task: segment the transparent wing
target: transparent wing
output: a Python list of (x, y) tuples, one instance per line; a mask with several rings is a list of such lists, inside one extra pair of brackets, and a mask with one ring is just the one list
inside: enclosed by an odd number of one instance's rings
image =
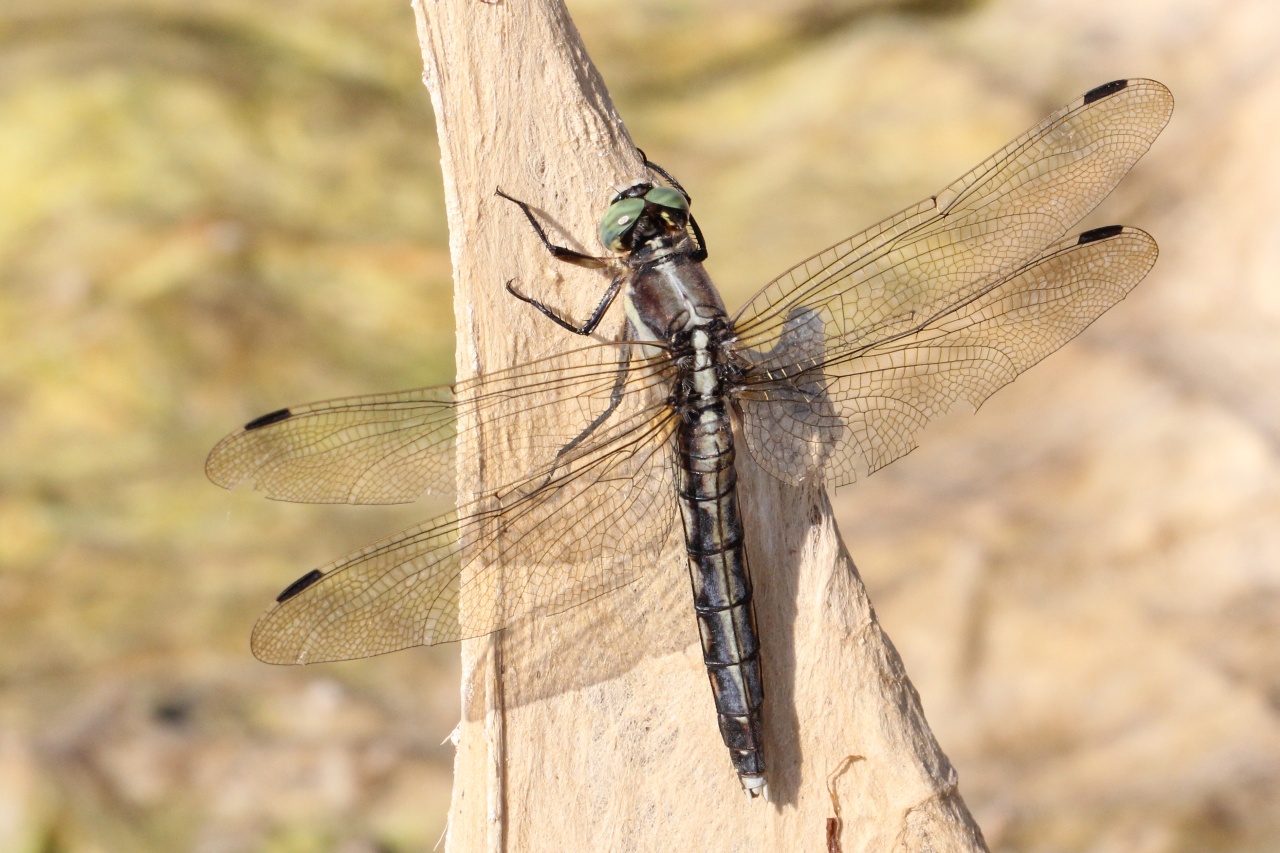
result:
[(825, 337), (853, 342), (876, 338), (911, 325), (1033, 260), (1094, 208), (1148, 149), (1168, 120), (1174, 101), (1164, 85), (1151, 80), (1127, 80), (1098, 87), (1057, 112), (936, 195), (803, 262), (762, 289), (738, 313), (733, 324), (742, 346), (759, 352), (773, 348), (794, 308), (818, 312), (825, 324)]
[[(384, 503), (410, 501), (427, 491), (451, 496), (455, 488), (454, 451), (460, 437), (487, 449), (486, 468), (519, 472), (458, 509), (309, 572), (287, 588), (256, 626), (251, 644), (257, 657), (278, 664), (355, 658), (486, 634), (520, 619), (559, 612), (634, 581), (653, 565), (676, 526), (670, 437), (675, 415), (666, 402), (673, 364), (665, 354), (638, 359), (626, 342), (588, 346), (445, 387), (337, 400), (280, 410), (256, 419), (218, 444), (206, 462), (210, 478), (226, 488), (248, 479), (273, 498), (317, 502)], [(503, 459), (519, 461), (503, 469)]]
[[(614, 393), (634, 394), (663, 383), (668, 361), (664, 356), (631, 360), (625, 384), (616, 387), (620, 359), (628, 355), (623, 344), (588, 346), (448, 386), (431, 387), (395, 393), (345, 398), (287, 408), (259, 417), (220, 441), (207, 458), (206, 473), (213, 482), (227, 489), (250, 479), (258, 490), (275, 499), (313, 503), (384, 504), (410, 502), (425, 494), (452, 496), (455, 490), (454, 457), (459, 413), (488, 430), (524, 429), (533, 410), (552, 406), (558, 417), (569, 416), (582, 431), (606, 409)], [(558, 445), (529, 461), (528, 471), (550, 466)]]
[[(798, 310), (777, 348), (761, 360), (767, 363), (787, 361), (792, 368), (753, 371), (742, 393), (744, 433), (753, 457), (776, 477), (794, 483), (825, 468), (827, 482), (837, 486), (874, 471), (913, 450), (917, 433), (931, 420), (962, 401), (977, 409), (990, 395), (1075, 336), (1126, 295), (1152, 268), (1159, 252), (1152, 237), (1137, 229), (1109, 226), (1061, 241), (1024, 268), (921, 319), (915, 326), (897, 330), (869, 342), (823, 341), (817, 315)], [(806, 357), (823, 351), (821, 361)]]
[(346, 398), (282, 409), (255, 419), (217, 444), (206, 461), (206, 473), (213, 482), (228, 489), (252, 477), (255, 487), (274, 499), (314, 503), (385, 504), (409, 502), (424, 494), (452, 494), (454, 487), (455, 414), (451, 387), (443, 386), (388, 394)]
[[(1074, 242), (1054, 243), (1112, 190), (1151, 144), (1167, 122), (1174, 102), (1166, 87), (1152, 80), (1123, 80), (1099, 86), (1051, 116), (936, 195), (798, 265), (762, 289), (736, 316), (737, 346), (749, 370), (742, 396), (747, 444), (761, 466), (792, 483), (814, 476), (825, 465), (827, 481), (838, 486), (890, 462), (914, 446), (910, 436), (941, 409), (920, 411), (917, 424), (907, 431), (904, 420), (889, 417), (874, 402), (849, 396), (858, 384), (849, 377), (880, 348), (899, 341), (899, 367), (878, 373), (877, 385), (860, 388), (860, 393), (894, 395), (899, 373), (907, 384), (922, 382), (918, 371), (970, 376), (975, 390), (989, 366), (927, 362), (938, 353), (912, 351), (907, 339), (931, 329), (931, 324), (1006, 287), (1032, 282), (1022, 279)], [(1123, 256), (1120, 278), (1127, 282), (1143, 260), (1127, 258), (1132, 238), (1106, 240), (1084, 254), (1114, 251)], [(977, 405), (986, 395), (957, 391), (958, 397)], [(993, 339), (991, 352), (1017, 344)], [(1014, 329), (989, 330), (990, 336), (1021, 334)]]
[(533, 447), (559, 454), (553, 465), (506, 487), (492, 491), (450, 513), (372, 545), (306, 575), (287, 588), (254, 629), (251, 648), (260, 659), (274, 663), (304, 663), (365, 657), (418, 645), (447, 642), (486, 634), (519, 620), (558, 613), (634, 581), (652, 568), (676, 526), (670, 437), (676, 415), (657, 395), (632, 394), (584, 440), (573, 445), (574, 434), (538, 435)]

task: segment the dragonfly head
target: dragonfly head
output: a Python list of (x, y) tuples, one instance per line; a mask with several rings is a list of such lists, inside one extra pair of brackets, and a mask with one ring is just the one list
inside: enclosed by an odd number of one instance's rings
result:
[(689, 200), (679, 191), (669, 187), (641, 183), (619, 193), (614, 199), (601, 221), (599, 233), (602, 244), (614, 252), (627, 253), (658, 238), (679, 236), (685, 232), (689, 216)]

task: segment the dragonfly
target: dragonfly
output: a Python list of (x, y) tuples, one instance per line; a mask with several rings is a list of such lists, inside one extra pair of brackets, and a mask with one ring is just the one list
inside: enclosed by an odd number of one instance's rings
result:
[[(552, 258), (610, 275), (600, 303), (581, 324), (507, 282), (507, 291), (568, 333), (591, 337), (620, 296), (626, 318), (619, 336), (443, 386), (293, 406), (258, 417), (217, 443), (205, 466), (211, 481), (228, 489), (247, 479), (270, 498), (301, 502), (375, 504), (411, 502), (428, 493), (448, 497), (455, 509), (304, 574), (285, 588), (253, 629), (251, 649), (263, 661), (288, 665), (361, 658), (406, 648), (473, 638), (581, 606), (626, 607), (614, 594), (649, 576), (671, 531), (682, 528), (696, 620), (722, 738), (746, 795), (767, 798), (761, 655), (742, 519), (736, 457), (743, 447), (757, 466), (785, 484), (846, 485), (907, 454), (924, 425), (961, 403), (973, 407), (1078, 334), (1141, 282), (1157, 260), (1157, 243), (1141, 229), (1116, 224), (1064, 236), (1120, 182), (1167, 124), (1174, 104), (1169, 89), (1152, 80), (1127, 79), (1098, 86), (1043, 120), (940, 192), (804, 261), (767, 284), (730, 316), (704, 266), (708, 251), (682, 185), (646, 159), (652, 177), (615, 194), (601, 218), (598, 237), (608, 253), (596, 257), (552, 243), (530, 205), (497, 190), (521, 211)], [(520, 448), (521, 473), (496, 487), (459, 497), (455, 491), (458, 446), (478, 442), (480, 432)]]

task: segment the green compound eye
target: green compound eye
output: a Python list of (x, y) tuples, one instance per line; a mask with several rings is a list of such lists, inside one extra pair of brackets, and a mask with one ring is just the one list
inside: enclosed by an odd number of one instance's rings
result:
[(683, 194), (673, 188), (658, 186), (649, 190), (644, 197), (645, 201), (661, 206), (684, 211), (688, 211), (688, 203)]
[(616, 202), (609, 207), (601, 221), (599, 232), (601, 243), (612, 251), (623, 252), (622, 238), (632, 227), (643, 210), (647, 201), (643, 198), (628, 198)]

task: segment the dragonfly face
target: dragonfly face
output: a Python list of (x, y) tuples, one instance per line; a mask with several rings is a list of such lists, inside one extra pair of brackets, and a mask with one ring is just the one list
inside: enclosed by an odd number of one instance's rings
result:
[(618, 253), (650, 255), (685, 234), (689, 216), (689, 200), (680, 192), (672, 188), (640, 183), (617, 195), (602, 219), (599, 231), (601, 243), (609, 250)]
[[(290, 407), (253, 420), (215, 446), (206, 465), (211, 480), (228, 488), (248, 478), (273, 498), (313, 502), (396, 503), (431, 493), (452, 495), (459, 414), (489, 435), (529, 437), (523, 473), (434, 519), (310, 572), (287, 587), (253, 631), (253, 651), (266, 662), (298, 663), (355, 658), (486, 634), (517, 622), (593, 603), (652, 572), (671, 528), (683, 529), (697, 621), (723, 739), (747, 793), (764, 793), (763, 693), (746, 550), (739, 511), (735, 455), (743, 445), (760, 467), (784, 483), (847, 484), (906, 454), (927, 422), (958, 404), (976, 406), (1074, 336), (1135, 287), (1156, 261), (1156, 243), (1140, 229), (1116, 225), (1063, 236), (1105, 197), (1149, 147), (1168, 120), (1174, 102), (1165, 86), (1150, 80), (1122, 80), (1097, 87), (1055, 113), (930, 198), (808, 259), (771, 282), (730, 317), (703, 266), (706, 247), (680, 185), (651, 164), (673, 187), (640, 183), (617, 195), (600, 221), (600, 241), (618, 255), (598, 258), (551, 244), (530, 208), (516, 199), (537, 236), (557, 260), (612, 271), (612, 282), (590, 319), (579, 325), (508, 284), (509, 291), (570, 332), (590, 334), (623, 288), (628, 324), (624, 337), (440, 387)], [(539, 414), (551, 409), (568, 428), (548, 429)]]

